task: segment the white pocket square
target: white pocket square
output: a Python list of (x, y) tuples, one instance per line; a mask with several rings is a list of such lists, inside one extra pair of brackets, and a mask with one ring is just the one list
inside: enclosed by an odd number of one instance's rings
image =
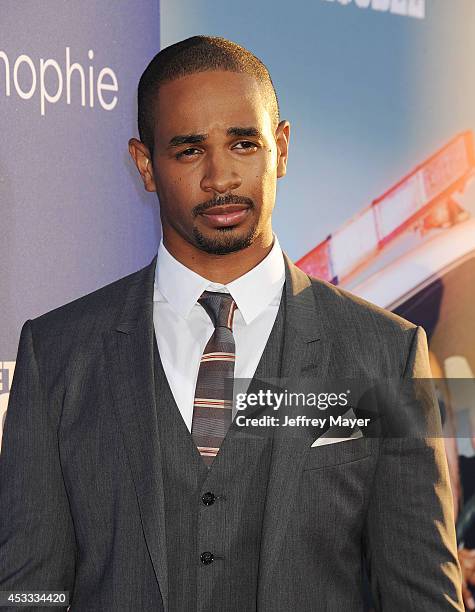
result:
[[(325, 433), (320, 436), (312, 443), (311, 447), (314, 447), (332, 444), (358, 439), (364, 436), (360, 428), (356, 426), (352, 429), (351, 427), (333, 426), (328, 429)], [(351, 407), (342, 417), (344, 419), (353, 419), (356, 418)], [(348, 434), (350, 435), (343, 435)]]
[(324, 435), (319, 437), (312, 443), (311, 447), (315, 447), (343, 442), (348, 441), (354, 440), (364, 437), (360, 429), (357, 429), (351, 436), (342, 438), (332, 437), (327, 436), (328, 432)]

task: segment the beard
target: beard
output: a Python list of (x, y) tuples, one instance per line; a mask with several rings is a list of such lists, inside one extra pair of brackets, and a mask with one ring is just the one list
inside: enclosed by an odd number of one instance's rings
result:
[[(240, 233), (240, 230), (233, 226), (224, 227), (215, 229), (212, 236), (208, 236), (195, 227), (192, 230), (196, 246), (206, 253), (217, 255), (224, 255), (242, 250), (250, 246), (256, 238), (258, 231), (258, 222), (249, 228), (245, 234)], [(211, 200), (196, 206), (193, 210), (193, 216), (196, 217), (201, 213), (212, 207), (229, 204), (247, 204), (251, 210), (255, 208), (254, 202), (249, 198), (232, 194), (222, 196), (218, 196)]]
[(196, 244), (199, 248), (207, 253), (217, 255), (223, 255), (239, 251), (249, 247), (253, 242), (257, 234), (257, 224), (255, 224), (244, 234), (235, 233), (235, 226), (219, 228), (215, 231), (213, 237), (204, 235), (200, 230), (195, 227), (193, 229), (193, 234)]

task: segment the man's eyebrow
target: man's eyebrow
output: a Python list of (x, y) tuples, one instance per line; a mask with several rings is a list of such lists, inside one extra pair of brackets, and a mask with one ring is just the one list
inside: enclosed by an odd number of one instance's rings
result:
[(261, 131), (255, 127), (232, 127), (227, 129), (227, 135), (242, 137), (246, 137), (263, 138)]
[[(181, 135), (177, 135), (171, 138), (167, 148), (177, 147), (186, 144), (195, 144), (203, 141), (208, 138), (208, 134), (195, 134), (191, 134)], [(250, 137), (262, 139), (263, 137), (261, 131), (255, 127), (231, 127), (227, 129), (226, 134), (229, 136), (246, 137)]]
[(185, 144), (193, 144), (201, 142), (207, 138), (209, 134), (190, 134), (186, 135), (176, 135), (169, 141), (168, 148), (176, 147)]

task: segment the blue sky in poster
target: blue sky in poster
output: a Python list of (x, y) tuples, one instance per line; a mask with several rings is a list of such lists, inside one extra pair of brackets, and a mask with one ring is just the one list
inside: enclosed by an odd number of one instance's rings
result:
[(475, 54), (475, 3), (471, 0), (426, 0), (425, 19), (420, 19), (360, 8), (353, 4), (324, 0), (284, 2), (280, 0), (243, 1), (236, 3), (207, 0), (161, 0), (161, 45), (165, 46), (194, 34), (222, 35), (246, 46), (265, 62), (269, 68), (278, 92), (282, 117), (290, 120), (292, 127), (288, 175), (279, 182), (274, 226), (285, 249), (294, 260), (306, 253), (353, 214), (366, 206), (460, 131), (475, 128), (475, 82), (471, 76)]

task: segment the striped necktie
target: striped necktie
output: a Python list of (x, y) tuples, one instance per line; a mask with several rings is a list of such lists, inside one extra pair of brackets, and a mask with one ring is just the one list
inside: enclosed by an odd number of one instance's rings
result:
[(191, 434), (205, 464), (209, 467), (217, 454), (232, 421), (233, 386), (235, 355), (235, 345), (232, 329), (233, 320), (236, 304), (230, 294), (205, 291), (198, 301), (206, 311), (214, 325), (215, 329), (205, 348), (200, 362), (195, 393)]

